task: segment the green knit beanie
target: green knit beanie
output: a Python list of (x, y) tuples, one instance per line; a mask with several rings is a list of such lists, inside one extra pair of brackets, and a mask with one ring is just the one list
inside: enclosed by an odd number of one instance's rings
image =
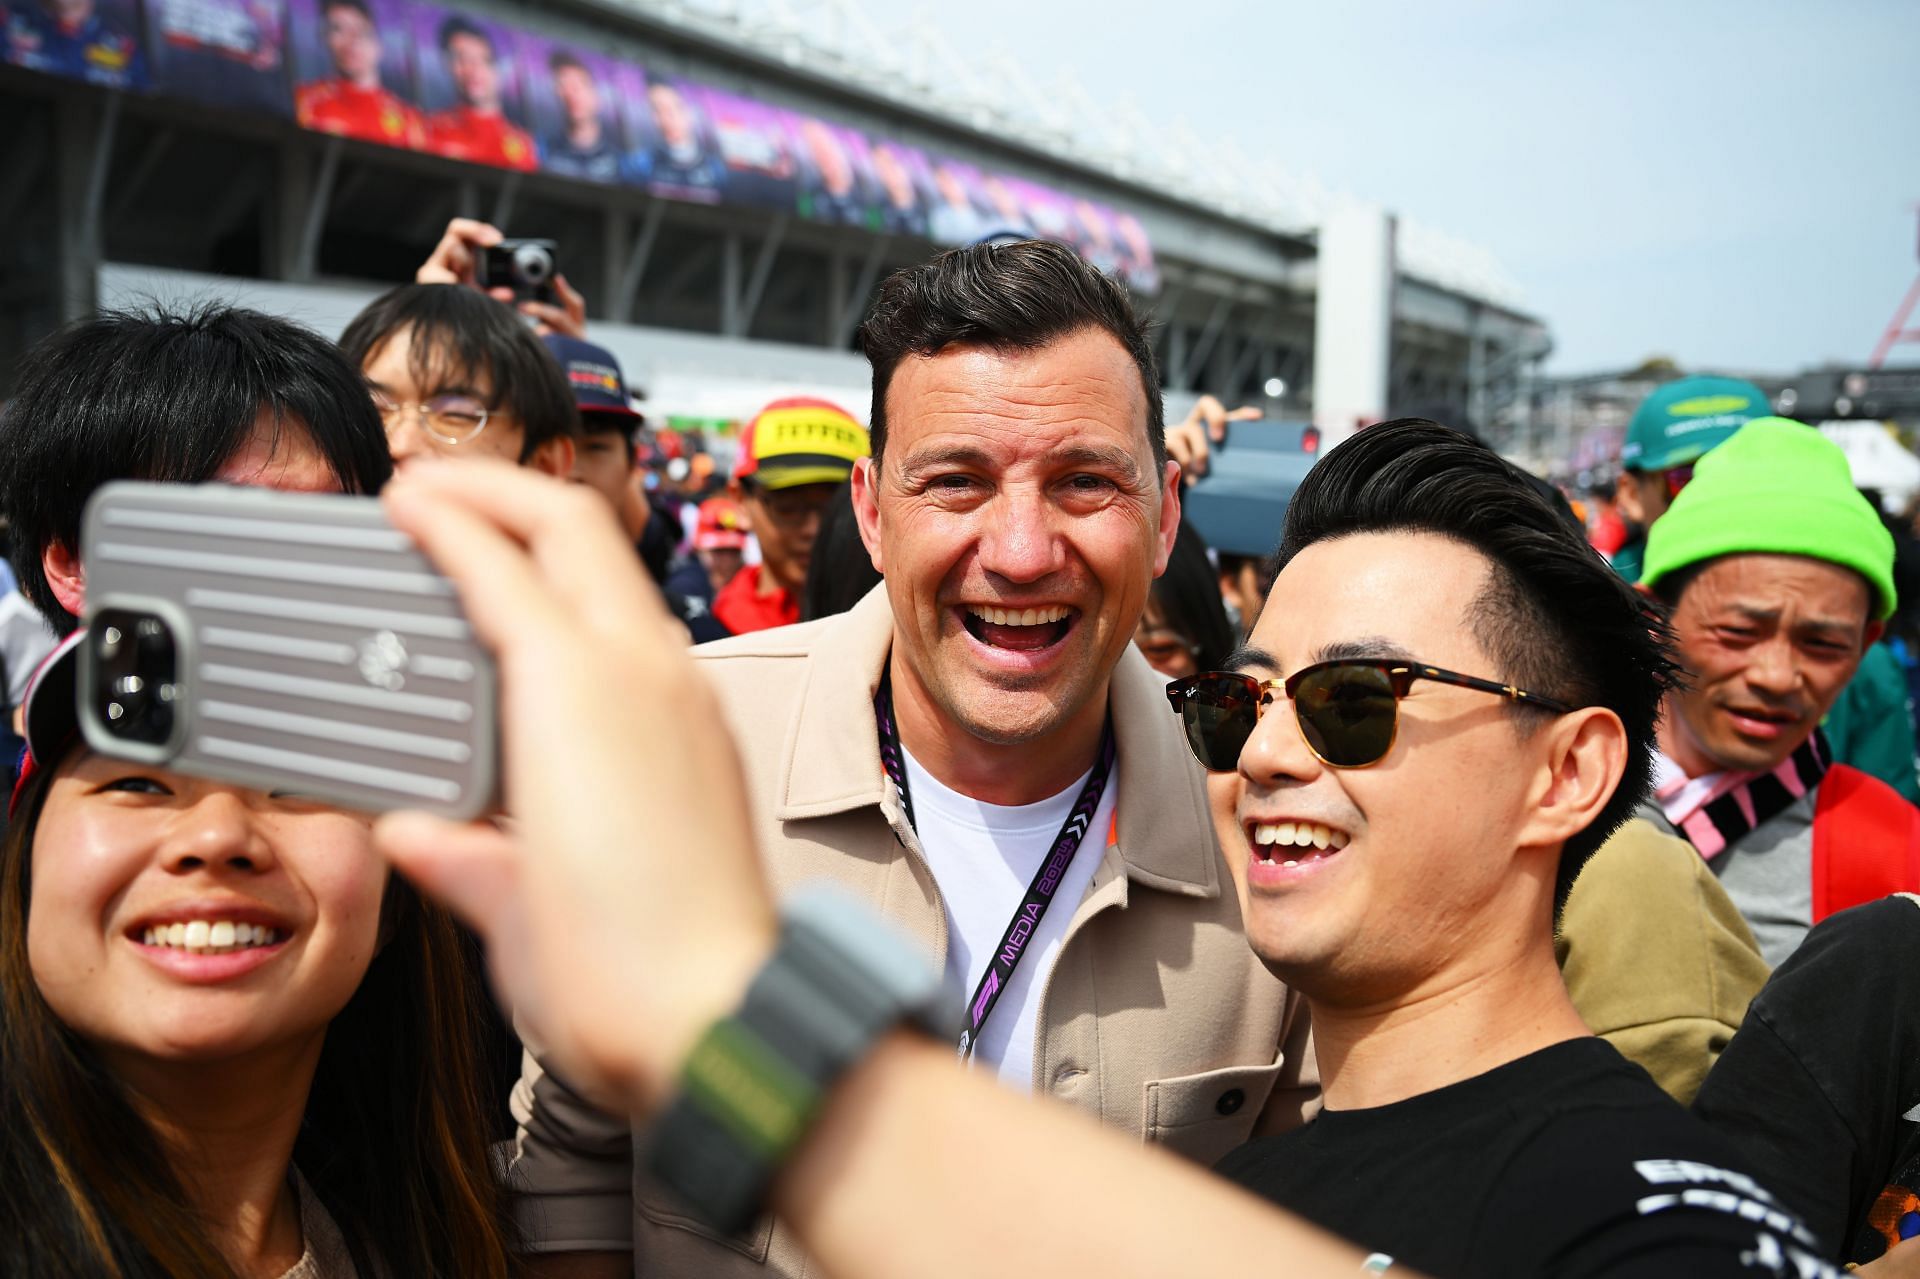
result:
[(1876, 619), (1885, 620), (1895, 609), (1893, 540), (1869, 502), (1854, 487), (1848, 462), (1840, 448), (1812, 427), (1780, 417), (1755, 418), (1696, 463), (1694, 476), (1648, 533), (1642, 582), (1653, 589), (1661, 578), (1690, 565), (1733, 553), (1799, 554), (1851, 568), (1865, 578), (1876, 595)]

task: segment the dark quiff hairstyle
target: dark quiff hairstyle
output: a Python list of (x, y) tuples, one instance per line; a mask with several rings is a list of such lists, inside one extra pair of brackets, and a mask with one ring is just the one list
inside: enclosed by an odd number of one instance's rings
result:
[(276, 431), (301, 431), (325, 459), (343, 491), (377, 493), (392, 473), (385, 433), (358, 369), (322, 336), (291, 322), (243, 308), (203, 303), (193, 307), (105, 311), (66, 326), (32, 348), (22, 361), (17, 393), (0, 418), (0, 508), (11, 523), (11, 557), (15, 574), (27, 598), (65, 635), (78, 623), (56, 600), (43, 570), (43, 553), (54, 544), (78, 551), (84, 505), (98, 487), (120, 478), (196, 484), (210, 480), (251, 438), (262, 409), (270, 411)]
[[(388, 1274), (443, 1279), (508, 1279), (515, 1240), (505, 1214), (505, 1193), (490, 1172), (486, 1116), (498, 1103), (486, 1095), (479, 1055), (482, 998), (452, 919), (394, 875), (387, 884), (382, 912), (384, 942), (352, 997), (328, 1027), (292, 1159), (339, 1226), (361, 1275)], [(159, 1140), (97, 1053), (47, 1006), (31, 973), (27, 944), (33, 846), (41, 813), (59, 769), (41, 768), (24, 784), (17, 816), (0, 842), (0, 1272), (12, 1279), (70, 1279), (112, 1275), (127, 1279), (231, 1279), (235, 1272), (214, 1243)]]
[(520, 461), (524, 463), (547, 440), (581, 433), (580, 416), (567, 380), (557, 361), (512, 308), (472, 288), (450, 284), (405, 284), (376, 298), (347, 325), (339, 345), (353, 365), (363, 370), (395, 333), (410, 330), (409, 370), (415, 383), (427, 396), (455, 388), (478, 390), (484, 383), (489, 412), (509, 412), (524, 431)]
[[(1598, 706), (1614, 711), (1625, 727), (1628, 749), (1623, 774), (1608, 802), (1588, 827), (1566, 840), (1556, 880), (1556, 914), (1585, 862), (1649, 794), (1656, 724), (1663, 697), (1678, 677), (1669, 631), (1659, 610), (1623, 581), (1514, 467), (1483, 444), (1427, 419), (1399, 419), (1370, 427), (1333, 449), (1310, 470), (1290, 502), (1275, 563), (1278, 570), (1315, 543), (1366, 533), (1421, 532), (1447, 537), (1476, 549), (1492, 563), (1488, 585), (1466, 613), (1477, 642), (1500, 669), (1483, 673), (1579, 707)], [(1520, 732), (1544, 722), (1542, 710), (1512, 704)]]
[(933, 357), (952, 347), (982, 347), (998, 351), (1033, 351), (1090, 328), (1108, 333), (1124, 348), (1138, 370), (1146, 409), (1145, 429), (1156, 461), (1163, 471), (1166, 459), (1163, 396), (1146, 322), (1135, 309), (1125, 287), (1099, 271), (1070, 248), (1052, 241), (1030, 240), (967, 246), (943, 252), (926, 263), (898, 271), (884, 281), (859, 331), (856, 344), (872, 365), (871, 450), (876, 463), (883, 455), (887, 429), (887, 392), (898, 366), (908, 356)]

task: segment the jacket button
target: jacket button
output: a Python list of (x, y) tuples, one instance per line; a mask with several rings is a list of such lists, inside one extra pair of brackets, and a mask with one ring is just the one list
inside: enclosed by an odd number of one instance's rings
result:
[(1241, 1089), (1235, 1088), (1229, 1090), (1221, 1095), (1216, 1102), (1216, 1111), (1223, 1116), (1229, 1116), (1237, 1112), (1243, 1105), (1245, 1101), (1245, 1092)]

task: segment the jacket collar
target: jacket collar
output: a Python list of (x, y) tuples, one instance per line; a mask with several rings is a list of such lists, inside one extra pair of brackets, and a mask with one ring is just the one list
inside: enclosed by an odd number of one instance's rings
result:
[[(820, 629), (811, 647), (799, 708), (788, 733), (776, 820), (787, 821), (824, 817), (876, 804), (890, 820), (898, 815), (898, 800), (880, 762), (873, 701), (890, 653), (895, 627), (884, 584), (876, 587), (851, 610)], [(1164, 682), (1130, 643), (1111, 677), (1109, 700), (1117, 741), (1117, 848), (1131, 880), (1177, 894), (1210, 898), (1221, 891), (1220, 871), (1202, 775), (1186, 747), (1164, 696)]]

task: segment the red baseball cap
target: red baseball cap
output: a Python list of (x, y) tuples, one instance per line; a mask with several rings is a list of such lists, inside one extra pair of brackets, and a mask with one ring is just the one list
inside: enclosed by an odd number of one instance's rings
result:
[(724, 497), (715, 497), (702, 502), (698, 509), (698, 520), (692, 542), (695, 549), (743, 549), (747, 542), (746, 519), (738, 503)]

